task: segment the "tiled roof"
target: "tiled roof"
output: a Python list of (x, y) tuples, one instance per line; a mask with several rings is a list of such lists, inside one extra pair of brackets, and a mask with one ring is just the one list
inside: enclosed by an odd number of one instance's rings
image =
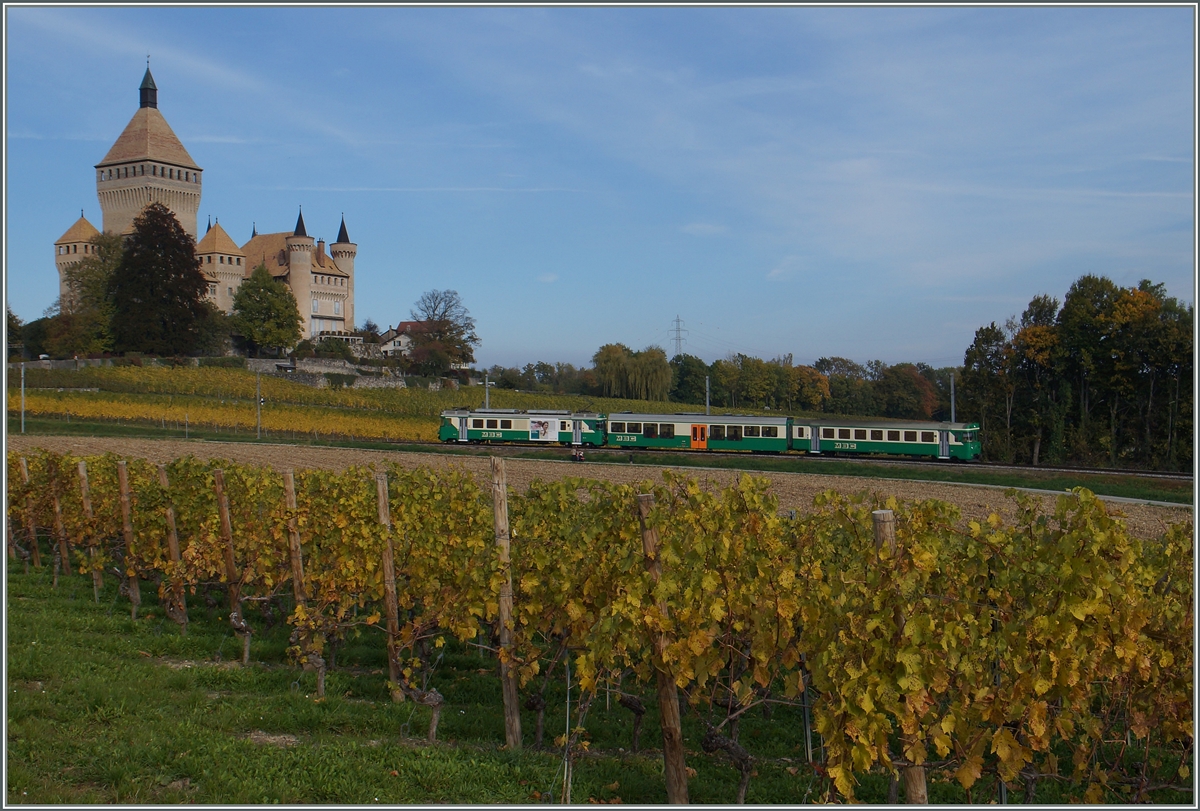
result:
[(87, 219), (81, 216), (55, 243), (56, 245), (66, 243), (76, 243), (87, 242), (93, 237), (100, 233)]
[(97, 167), (142, 160), (152, 160), (193, 169), (200, 170), (158, 109), (153, 107), (141, 107), (136, 112), (123, 132)]
[(240, 256), (245, 255), (222, 227), (217, 222), (196, 245), (195, 254), (219, 253)]
[[(264, 264), (272, 276), (279, 277), (286, 275), (290, 270), (288, 253), (286, 247), (287, 240), (294, 234), (284, 233), (259, 234), (243, 245), (241, 251), (246, 257), (246, 270), (245, 274), (247, 278), (259, 264)], [(331, 256), (318, 254), (314, 248), (313, 255), (313, 272), (327, 275), (349, 277), (349, 275), (337, 267)], [(323, 266), (318, 262), (323, 259)], [(214, 232), (218, 226), (214, 225)]]
[(286, 248), (286, 240), (292, 234), (281, 232), (280, 233), (258, 234), (242, 246), (241, 250), (246, 258), (246, 266), (245, 275), (247, 279), (259, 264), (264, 264), (272, 276), (278, 277), (286, 275), (290, 271)]

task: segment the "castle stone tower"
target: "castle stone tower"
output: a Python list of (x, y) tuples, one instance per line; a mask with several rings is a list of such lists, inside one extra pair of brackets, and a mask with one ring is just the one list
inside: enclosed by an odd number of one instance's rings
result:
[(338, 268), (349, 276), (346, 281), (347, 293), (345, 308), (345, 327), (346, 331), (352, 331), (356, 323), (354, 319), (354, 267), (357, 250), (357, 245), (349, 240), (348, 234), (343, 214), (336, 242), (330, 245), (330, 253)]
[(55, 264), (59, 274), (60, 284), (60, 297), (65, 299), (69, 293), (65, 277), (66, 269), (92, 254), (95, 248), (89, 241), (100, 233), (83, 215), (81, 210), (81, 216), (55, 243)]
[(288, 283), (296, 300), (302, 319), (301, 329), (304, 336), (309, 337), (315, 334), (313, 319), (317, 312), (316, 298), (313, 289), (313, 255), (315, 240), (307, 234), (301, 210), (294, 233), (285, 239), (285, 249), (288, 255)]
[(140, 107), (102, 161), (95, 166), (97, 173), (97, 192), (103, 215), (103, 230), (123, 235), (131, 233), (133, 221), (147, 205), (158, 201), (172, 211), (184, 229), (195, 239), (198, 234), (197, 219), (201, 193), (201, 171), (157, 108), (157, 89), (148, 66), (139, 90)]

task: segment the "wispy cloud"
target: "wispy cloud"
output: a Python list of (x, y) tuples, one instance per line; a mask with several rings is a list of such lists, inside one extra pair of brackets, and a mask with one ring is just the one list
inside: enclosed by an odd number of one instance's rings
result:
[(538, 276), (538, 281), (543, 283), (550, 284), (558, 280), (558, 275), (554, 273), (546, 273)]

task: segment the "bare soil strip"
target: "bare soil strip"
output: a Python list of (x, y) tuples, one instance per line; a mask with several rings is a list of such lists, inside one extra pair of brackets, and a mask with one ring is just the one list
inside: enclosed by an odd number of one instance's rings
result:
[[(164, 463), (189, 454), (204, 460), (221, 459), (276, 468), (341, 470), (351, 466), (394, 462), (406, 468), (425, 467), (435, 469), (457, 467), (470, 472), (483, 487), (491, 484), (488, 456), (451, 455), (431, 453), (205, 441), (94, 437), (8, 435), (9, 449), (25, 453), (37, 448), (77, 455), (97, 455), (109, 452)], [(810, 511), (815, 494), (831, 489), (848, 495), (867, 491), (908, 501), (935, 499), (958, 505), (965, 520), (983, 521), (994, 511), (1010, 524), (1016, 520), (1015, 503), (998, 488), (973, 485), (791, 473), (767, 472), (752, 474), (767, 478), (782, 510)], [(570, 476), (624, 483), (659, 480), (664, 467), (641, 465), (594, 464), (582, 462), (506, 459), (508, 484), (521, 493), (535, 480), (553, 480)], [(1123, 517), (1131, 533), (1143, 539), (1158, 537), (1170, 524), (1193, 520), (1192, 508), (1109, 502), (1110, 511)], [(693, 476), (710, 488), (723, 488), (736, 482), (744, 472), (687, 468), (669, 468)], [(1053, 510), (1053, 496), (1040, 495), (1046, 510)]]

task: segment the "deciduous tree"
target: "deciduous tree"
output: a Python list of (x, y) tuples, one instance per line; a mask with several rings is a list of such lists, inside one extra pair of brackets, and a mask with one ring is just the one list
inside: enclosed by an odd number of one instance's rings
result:
[(273, 278), (264, 265), (260, 264), (239, 287), (234, 297), (232, 325), (235, 334), (240, 335), (257, 355), (262, 348), (270, 348), (278, 351), (295, 345), (301, 339), (301, 319), (294, 296), (287, 286)]
[(138, 352), (161, 355), (180, 355), (193, 353), (199, 343), (200, 323), (208, 316), (204, 301), (207, 283), (194, 252), (194, 241), (167, 207), (159, 203), (151, 203), (135, 220), (121, 260), (110, 281), (108, 291), (113, 305), (113, 329), (114, 349), (119, 352)]

